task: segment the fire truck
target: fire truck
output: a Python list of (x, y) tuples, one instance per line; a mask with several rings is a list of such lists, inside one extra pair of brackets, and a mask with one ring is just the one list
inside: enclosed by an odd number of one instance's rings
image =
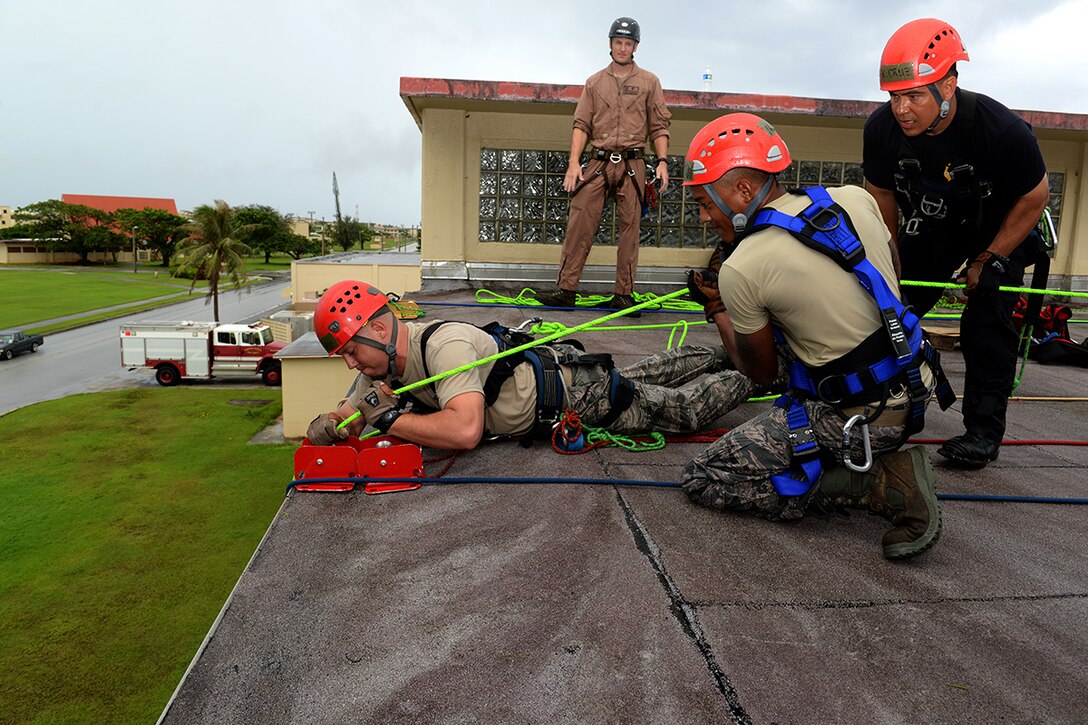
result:
[(164, 386), (173, 386), (183, 379), (233, 378), (260, 375), (265, 385), (276, 386), (281, 385), (281, 363), (273, 357), (286, 344), (274, 341), (271, 329), (266, 325), (227, 324), (187, 321), (178, 322), (151, 321), (122, 324), (120, 328), (121, 366), (131, 370), (140, 367), (154, 368), (157, 382)]

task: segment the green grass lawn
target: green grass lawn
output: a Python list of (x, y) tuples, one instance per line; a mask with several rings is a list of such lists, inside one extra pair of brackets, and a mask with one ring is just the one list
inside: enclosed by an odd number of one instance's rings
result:
[[(0, 502), (0, 668), (0, 722), (152, 722), (158, 716), (281, 503), (292, 474), (293, 446), (246, 445), (253, 435), (275, 420), (281, 410), (280, 393), (266, 388), (207, 389), (181, 387), (86, 394), (38, 404), (1, 416), (0, 460), (4, 468)], [(245, 401), (269, 401), (259, 407)]]
[(108, 267), (58, 267), (53, 268), (0, 270), (0, 328), (25, 327), (35, 322), (115, 305), (136, 302), (166, 295), (185, 294), (189, 287), (189, 280), (173, 279), (164, 271), (155, 277), (153, 268), (142, 268), (139, 274)]

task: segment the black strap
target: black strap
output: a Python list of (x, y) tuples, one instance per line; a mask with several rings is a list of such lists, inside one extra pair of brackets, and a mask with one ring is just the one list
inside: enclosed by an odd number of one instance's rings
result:
[(598, 427), (607, 428), (618, 420), (621, 414), (631, 406), (637, 396), (633, 382), (623, 377), (614, 369), (609, 369), (609, 395), (610, 409), (597, 423)]
[(643, 149), (639, 148), (632, 148), (621, 151), (611, 151), (604, 149), (596, 149), (595, 158), (599, 160), (609, 160), (613, 154), (619, 155), (623, 159), (630, 159), (641, 158), (643, 155)]

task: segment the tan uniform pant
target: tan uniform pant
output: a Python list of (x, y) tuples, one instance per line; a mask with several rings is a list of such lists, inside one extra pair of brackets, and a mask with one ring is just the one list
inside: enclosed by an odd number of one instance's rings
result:
[[(610, 185), (616, 187), (616, 209), (618, 217), (618, 243), (615, 294), (631, 295), (638, 263), (641, 204), (639, 192), (645, 186), (646, 170), (644, 161), (639, 158), (614, 163), (607, 159), (590, 161), (583, 173), (587, 182), (573, 197), (570, 204), (567, 230), (562, 250), (558, 282), (560, 288), (571, 291), (578, 290), (582, 270), (590, 251)], [(634, 175), (628, 176), (629, 169)]]

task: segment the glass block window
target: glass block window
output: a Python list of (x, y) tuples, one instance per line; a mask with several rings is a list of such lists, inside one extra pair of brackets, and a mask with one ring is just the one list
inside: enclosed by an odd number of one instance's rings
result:
[[(561, 245), (565, 236), (570, 196), (561, 188), (567, 165), (567, 152), (558, 151), (486, 148), (480, 151), (479, 238), (480, 242), (495, 242)], [(670, 185), (659, 199), (658, 206), (641, 219), (640, 244), (645, 247), (694, 249), (713, 248), (717, 243), (715, 232), (699, 222), (698, 209), (688, 190), (682, 186), (683, 156), (668, 156)], [(830, 186), (852, 185), (865, 186), (862, 168), (859, 162), (796, 160), (779, 175), (779, 181), (787, 190), (817, 185)], [(616, 245), (618, 221), (613, 202), (606, 202), (595, 238), (593, 244)], [(1065, 173), (1051, 173), (1049, 177), (1051, 196), (1050, 205), (1056, 228), (1061, 220)], [(647, 180), (654, 180), (654, 169), (648, 169)]]
[[(561, 245), (565, 237), (570, 197), (562, 188), (568, 156), (564, 151), (483, 148), (480, 153), (479, 238), (481, 242), (496, 242)], [(715, 246), (718, 240), (698, 220), (697, 206), (682, 187), (683, 157), (677, 156), (668, 158), (670, 185), (656, 209), (650, 211), (639, 226), (642, 246), (677, 248), (702, 248)], [(615, 245), (618, 232), (618, 220), (613, 202), (607, 202), (603, 210), (600, 225), (594, 237), (594, 244)], [(654, 180), (654, 169), (647, 171), (647, 180)]]
[(1064, 195), (1064, 190), (1065, 174), (1057, 172), (1049, 172), (1048, 177), (1050, 189), (1050, 200), (1049, 204), (1054, 225), (1056, 230), (1060, 230), (1060, 218), (1062, 214), (1062, 207)]

